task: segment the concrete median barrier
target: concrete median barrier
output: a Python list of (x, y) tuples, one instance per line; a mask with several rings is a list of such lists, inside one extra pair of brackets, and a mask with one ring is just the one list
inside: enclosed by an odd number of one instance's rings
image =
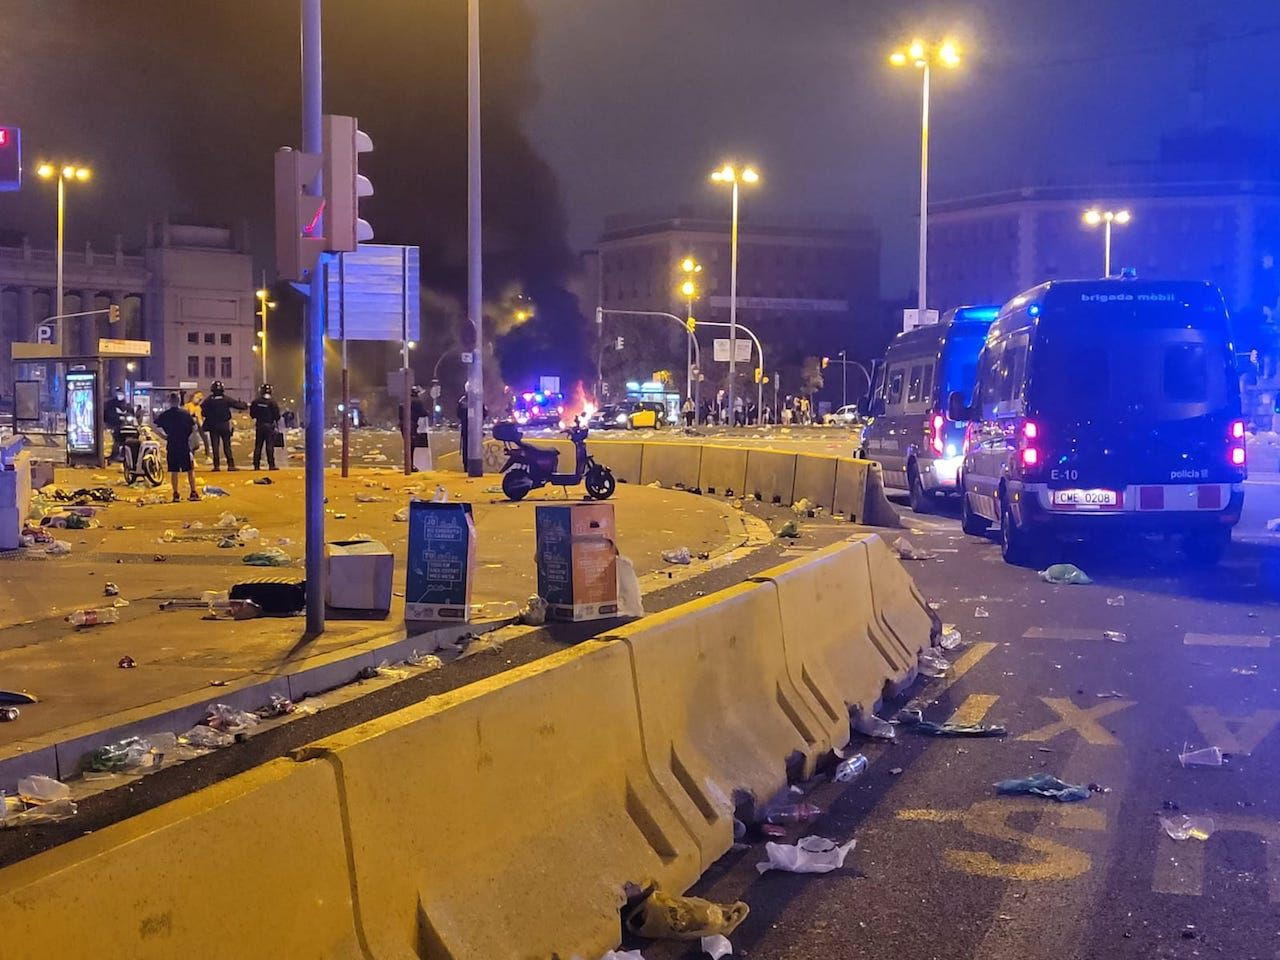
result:
[(767, 504), (777, 498), (777, 502), (789, 506), (794, 500), (794, 489), (797, 459), (801, 455), (776, 451), (751, 449), (748, 455), (745, 492), (749, 496), (756, 495)]
[(912, 675), (898, 679), (901, 686), (914, 678), (914, 671), (920, 650), (931, 644), (941, 628), (941, 623), (896, 554), (878, 534), (868, 534), (855, 539), (866, 545), (866, 569), (871, 587), (872, 602), (879, 622), (887, 638), (892, 640), (891, 647), (911, 669)]
[(629, 651), (623, 643), (592, 641), (402, 710), (304, 747), (296, 756), (331, 762), (343, 791), (355, 888), (360, 891), (360, 916), (371, 956), (450, 958), (596, 957), (619, 943), (623, 883), (653, 877), (667, 890), (685, 890), (701, 870), (696, 845), (653, 779), (644, 758)]
[(697, 486), (704, 447), (696, 444), (673, 442), (655, 442), (645, 441), (640, 482), (646, 484), (658, 481), (665, 487), (683, 486), (689, 488)]
[(748, 448), (713, 445), (704, 445), (702, 454), (700, 469), (697, 485), (705, 492), (714, 491), (719, 495), (723, 495), (728, 491), (733, 491), (737, 496), (742, 496), (745, 489), (748, 453)]
[(810, 711), (806, 697), (797, 690), (788, 671), (783, 642), (784, 625), (773, 583), (745, 583), (644, 619), (613, 634), (630, 649), (646, 753), (654, 776), (698, 841), (703, 871), (731, 847), (734, 796), (746, 793), (763, 803), (786, 785), (789, 762), (802, 774), (810, 773), (817, 758), (831, 748), (824, 723)]
[(839, 458), (831, 455), (803, 454), (797, 457), (796, 463), (793, 494), (794, 500), (808, 499), (816, 506), (821, 506), (829, 515), (835, 511), (836, 480)]
[(853, 522), (874, 526), (901, 527), (901, 520), (886, 497), (880, 465), (874, 462), (860, 459), (838, 458), (833, 511), (849, 518)]
[(329, 765), (277, 760), (0, 870), (0, 957), (93, 958), (100, 960), (170, 960), (178, 956), (260, 957), (351, 957), (364, 955), (355, 922), (336, 780)]
[(602, 464), (610, 469), (618, 481), (637, 485), (641, 481), (644, 444), (640, 442), (620, 440), (598, 440), (601, 434), (593, 434), (587, 443), (588, 451)]

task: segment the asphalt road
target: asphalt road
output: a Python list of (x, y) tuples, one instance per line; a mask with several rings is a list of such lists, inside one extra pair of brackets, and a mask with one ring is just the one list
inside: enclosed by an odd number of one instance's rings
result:
[[(810, 827), (794, 828), (788, 842), (809, 833), (858, 844), (840, 870), (827, 875), (757, 874), (764, 847), (759, 841), (724, 857), (692, 892), (716, 900), (746, 900), (752, 913), (732, 937), (735, 955), (775, 960), (879, 958), (898, 960), (1025, 960), (1029, 958), (1274, 958), (1280, 955), (1280, 800), (1274, 787), (1280, 774), (1280, 534), (1265, 531), (1265, 520), (1280, 516), (1280, 476), (1271, 474), (1248, 484), (1245, 518), (1220, 569), (1194, 570), (1163, 545), (1063, 551), (1096, 580), (1089, 586), (1055, 586), (1002, 562), (995, 543), (963, 536), (954, 517), (911, 518), (911, 540), (937, 557), (908, 565), (946, 622), (956, 623), (965, 638), (948, 679), (923, 681), (905, 695), (920, 701), (927, 719), (1006, 724), (1007, 737), (987, 740), (921, 737), (901, 730), (893, 743), (854, 737), (871, 762), (866, 774), (848, 786), (825, 781), (808, 795), (824, 812)], [(1042, 772), (1107, 789), (1077, 803), (995, 795), (994, 781)], [(1161, 828), (1160, 814), (1212, 816), (1216, 830), (1208, 840), (1172, 841)], [(1219, 746), (1227, 756), (1221, 768), (1180, 766), (1184, 747)], [(635, 941), (648, 960), (698, 957), (687, 945)], [(1101, 631), (1120, 631), (1124, 642), (1105, 638)]]

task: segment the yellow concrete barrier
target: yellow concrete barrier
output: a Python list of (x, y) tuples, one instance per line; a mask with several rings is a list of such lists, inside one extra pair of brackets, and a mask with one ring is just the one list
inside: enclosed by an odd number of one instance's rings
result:
[(721, 495), (730, 490), (741, 497), (745, 488), (748, 448), (713, 445), (705, 445), (703, 449), (697, 486), (705, 492), (714, 490), (716, 494)]
[(789, 675), (782, 640), (784, 630), (774, 584), (744, 583), (641, 620), (615, 633), (631, 652), (646, 753), (654, 776), (698, 841), (703, 871), (728, 850), (732, 842), (732, 820), (735, 795), (744, 792), (763, 803), (786, 785), (789, 762), (807, 776), (817, 759), (833, 746), (825, 734), (826, 724), (813, 714)]
[(587, 442), (588, 450), (599, 462), (610, 469), (618, 481), (633, 484), (639, 484), (642, 475), (643, 443), (636, 441), (604, 439), (601, 432), (591, 434)]
[(745, 489), (748, 496), (757, 495), (767, 504), (776, 496), (780, 503), (789, 506), (793, 501), (797, 454), (776, 451), (751, 449), (748, 454)]
[(354, 917), (336, 780), (329, 766), (279, 759), (0, 870), (0, 956), (124, 960), (169, 960), (175, 957), (351, 957), (363, 955)]
[(462, 960), (570, 956), (596, 957), (619, 943), (623, 883), (652, 877), (669, 890), (684, 890), (700, 873), (696, 846), (655, 783), (645, 763), (629, 652), (623, 643), (590, 642), (428, 700), (312, 744), (296, 754), (332, 762), (344, 793), (355, 887), (360, 892), (360, 914), (371, 956)]
[(897, 555), (878, 534), (867, 534), (856, 538), (866, 545), (866, 567), (871, 587), (872, 600), (879, 624), (883, 627), (885, 636), (893, 641), (891, 647), (912, 672), (910, 676), (900, 678), (899, 683), (908, 683), (912, 678), (920, 650), (932, 643), (933, 636), (940, 632), (941, 624)]
[(901, 519), (888, 500), (886, 495), (881, 464), (874, 462), (868, 462), (868, 468), (863, 516), (860, 522), (868, 525), (895, 528), (902, 526)]
[(805, 497), (817, 506), (821, 506), (830, 515), (835, 509), (836, 478), (839, 458), (833, 455), (803, 454), (797, 457), (796, 464), (793, 495), (795, 502)]
[(690, 488), (698, 485), (703, 446), (689, 443), (645, 441), (641, 477), (641, 482), (645, 484), (658, 480), (665, 488), (680, 485)]
[(874, 462), (860, 459), (838, 458), (835, 487), (833, 511), (844, 515), (854, 522), (874, 526), (901, 527), (900, 518), (886, 497), (880, 465)]

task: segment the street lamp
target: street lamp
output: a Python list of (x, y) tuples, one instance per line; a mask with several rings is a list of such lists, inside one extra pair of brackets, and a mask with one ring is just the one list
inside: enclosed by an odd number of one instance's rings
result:
[[(689, 335), (687, 342), (687, 359), (686, 398), (693, 398), (694, 394), (693, 367), (693, 338), (695, 323), (692, 312), (692, 299), (697, 296), (697, 288), (692, 278), (702, 271), (702, 266), (691, 257), (685, 257), (679, 267), (686, 277), (679, 289), (681, 294), (686, 300), (686, 325)], [(694, 407), (698, 406), (697, 399)]]
[(937, 66), (952, 69), (960, 65), (960, 55), (956, 43), (948, 40), (932, 45), (914, 39), (906, 49), (896, 51), (889, 56), (889, 63), (896, 67), (914, 66), (922, 72), (922, 105), (918, 277), (918, 322), (923, 323), (927, 302), (926, 277), (927, 254), (927, 208), (928, 184), (930, 84), (932, 67)]
[[(64, 294), (63, 265), (65, 206), (65, 184), (69, 181), (87, 182), (93, 175), (88, 167), (71, 164), (56, 165), (49, 162), (41, 162), (36, 169), (37, 176), (46, 180), (57, 178), (57, 235), (56, 258), (56, 295), (54, 316), (61, 316), (64, 310), (63, 301)], [(62, 324), (59, 320), (58, 329), (58, 338), (60, 347), (62, 343)]]
[(1115, 211), (1109, 210), (1103, 211), (1093, 208), (1086, 211), (1083, 215), (1083, 220), (1085, 224), (1092, 227), (1100, 224), (1104, 225), (1104, 277), (1111, 277), (1112, 223), (1125, 225), (1131, 221), (1131, 213), (1126, 209)]
[(730, 289), (730, 321), (729, 390), (728, 399), (730, 415), (733, 416), (735, 396), (737, 323), (736, 319), (737, 297), (737, 261), (739, 194), (739, 182), (755, 185), (760, 179), (758, 173), (752, 168), (748, 166), (739, 171), (733, 164), (725, 163), (721, 168), (711, 173), (711, 180), (718, 183), (728, 183), (731, 188), (731, 266)]
[(260, 303), (259, 314), (261, 329), (257, 332), (257, 336), (261, 341), (261, 350), (257, 351), (255, 345), (255, 352), (261, 353), (262, 385), (269, 383), (267, 363), (267, 346), (268, 310), (276, 308), (277, 303), (269, 298), (269, 291), (263, 287), (256, 291), (256, 296)]

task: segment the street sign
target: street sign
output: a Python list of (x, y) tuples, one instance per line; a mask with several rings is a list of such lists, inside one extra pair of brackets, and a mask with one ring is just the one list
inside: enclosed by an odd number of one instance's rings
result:
[(420, 268), (419, 248), (409, 246), (362, 244), (354, 251), (340, 253), (326, 259), (324, 269), (327, 336), (332, 339), (380, 341), (417, 341), (420, 335)]
[[(713, 341), (714, 351), (714, 360), (718, 362), (728, 362), (730, 358), (730, 338), (718, 338)], [(736, 339), (736, 362), (748, 362), (751, 356), (752, 342), (749, 338), (744, 337)]]
[(52, 324), (39, 324), (36, 328), (36, 342), (51, 344), (56, 342), (56, 327)]
[(460, 358), (463, 364), (469, 364), (473, 363), (474, 357), (474, 353), (471, 351), (463, 351)]
[(539, 390), (543, 393), (560, 393), (560, 378), (557, 376), (540, 376), (539, 381)]
[[(738, 296), (736, 306), (740, 309), (750, 309), (783, 312), (825, 312), (842, 313), (848, 310), (848, 300), (764, 297), (752, 297)], [(718, 309), (728, 309), (731, 305), (732, 299), (727, 296), (710, 296), (708, 300), (710, 307)]]
[(21, 132), (19, 127), (0, 126), (0, 191), (18, 191), (21, 186), (21, 152), (20, 148)]
[(907, 332), (919, 326), (936, 325), (939, 319), (939, 312), (935, 309), (925, 309), (923, 319), (921, 319), (919, 310), (915, 308), (908, 308), (903, 310), (903, 332)]
[(114, 339), (99, 338), (98, 343), (98, 355), (104, 356), (151, 357), (151, 342), (142, 340)]

